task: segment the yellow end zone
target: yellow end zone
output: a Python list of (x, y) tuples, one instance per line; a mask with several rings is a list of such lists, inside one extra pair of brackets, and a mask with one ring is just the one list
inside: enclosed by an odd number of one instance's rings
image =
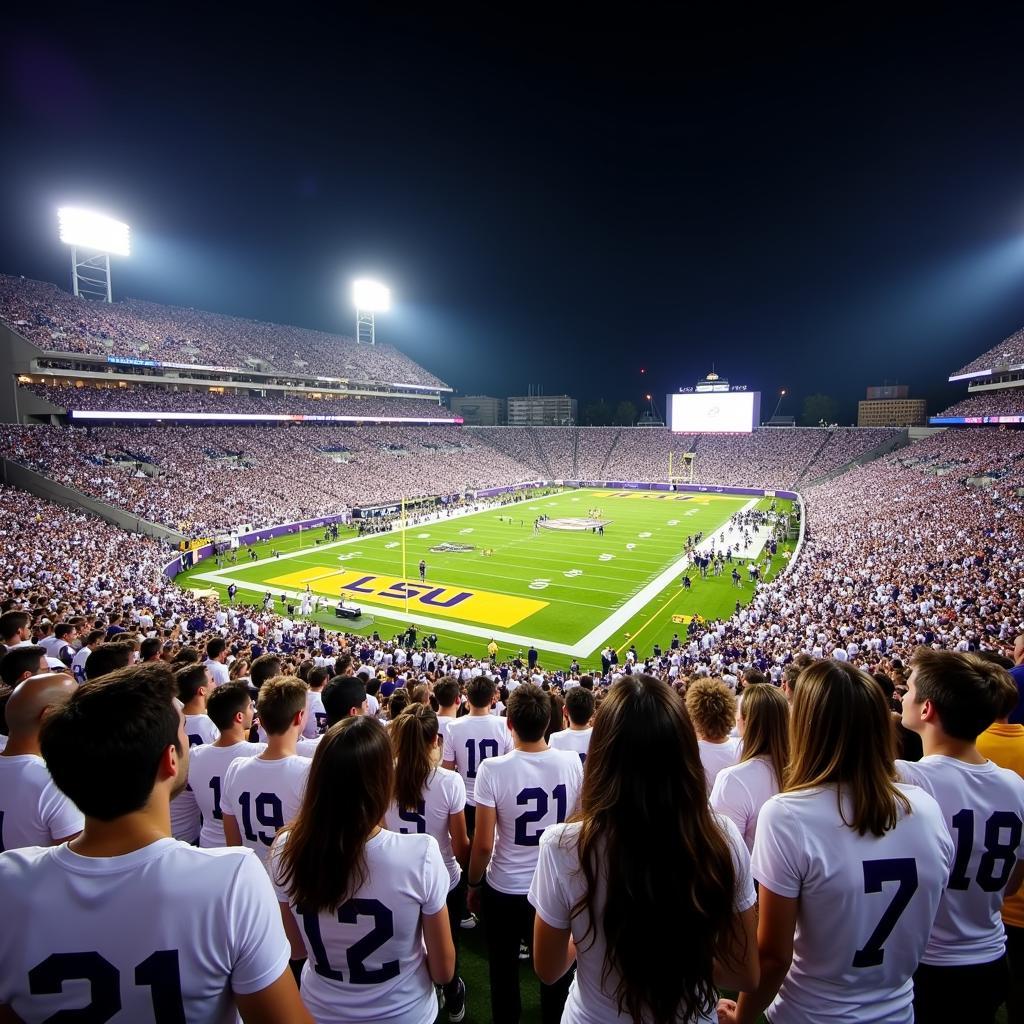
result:
[(341, 595), (349, 602), (376, 604), (433, 615), (462, 619), (485, 625), (506, 628), (513, 626), (548, 605), (547, 601), (418, 581), (391, 576), (367, 573), (352, 569), (328, 570), (323, 567), (313, 567), (265, 580), (266, 584), (301, 590), (308, 584), (312, 592), (328, 596), (336, 601)]
[(620, 500), (624, 499), (629, 500), (666, 501), (683, 502), (698, 505), (706, 505), (712, 502), (723, 501), (735, 501), (743, 495), (730, 495), (701, 492), (678, 492), (631, 490), (621, 490), (619, 491), (598, 491), (590, 492), (590, 497)]

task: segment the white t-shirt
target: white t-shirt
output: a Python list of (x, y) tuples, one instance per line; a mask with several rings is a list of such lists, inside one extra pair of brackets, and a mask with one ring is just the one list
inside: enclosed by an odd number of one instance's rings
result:
[(190, 748), (194, 748), (200, 745), (214, 743), (219, 737), (219, 731), (206, 713), (191, 715), (185, 715), (185, 732), (188, 737)]
[[(433, 1024), (438, 1010), (423, 943), (421, 917), (439, 913), (446, 905), (450, 879), (435, 840), (430, 835), (400, 835), (383, 829), (367, 841), (364, 851), (367, 881), (333, 913), (305, 914), (291, 907), (309, 955), (301, 977), (302, 1000), (318, 1024), (371, 1021), (392, 1024)], [(286, 831), (274, 847), (271, 867), (276, 876), (278, 860), (289, 836)], [(287, 891), (274, 879), (279, 901), (289, 903)]]
[(500, 756), (513, 750), (513, 741), (505, 720), (489, 714), (480, 716), (468, 715), (449, 724), (444, 736), (442, 757), (445, 762), (455, 762), (457, 771), (465, 780), (468, 804), (475, 807), (475, 784), (480, 767), (487, 758)]
[[(803, 1024), (810, 1020), (827, 1020), (832, 1024), (913, 1024), (913, 974), (924, 951), (952, 861), (953, 849), (936, 802), (920, 788), (901, 785), (900, 789), (911, 802), (912, 814), (900, 816), (896, 826), (881, 836), (861, 835), (842, 822), (834, 786), (781, 794), (770, 798), (761, 810), (752, 858), (754, 879), (780, 896), (799, 899), (793, 963), (768, 1013), (773, 1024)], [(894, 907), (900, 911), (893, 921), (886, 920)], [(849, 802), (844, 800), (845, 816), (850, 817)]]
[(485, 761), (477, 775), (476, 793), (477, 805), (496, 808), (497, 827), (493, 853), (485, 875), (491, 888), (507, 894), (524, 894), (528, 892), (536, 864), (540, 840), (545, 828), (565, 820), (576, 810), (583, 777), (583, 771), (578, 755), (571, 752), (548, 749), (543, 751), (529, 753), (518, 750)]
[(312, 739), (318, 737), (327, 729), (327, 715), (323, 703), (321, 691), (308, 690), (307, 695), (307, 714), (302, 734), (305, 738)]
[(575, 752), (579, 755), (581, 764), (585, 763), (586, 758), (592, 733), (592, 728), (581, 730), (567, 729), (552, 734), (548, 743), (552, 749)]
[[(129, 854), (108, 858), (81, 857), (65, 846), (20, 850), (0, 856), (0, 904), (4, 909), (4, 928), (0, 930), (0, 1003), (7, 1004), (24, 1022), (39, 1021), (91, 1005), (94, 1020), (110, 1019), (100, 1007), (104, 985), (116, 986), (120, 996), (119, 1021), (151, 1021), (180, 1000), (183, 1018), (194, 1024), (233, 1024), (237, 1019), (232, 993), (249, 994), (264, 990), (288, 969), (289, 947), (271, 886), (254, 857), (239, 848), (201, 851), (171, 839), (162, 839)], [(41, 971), (46, 994), (29, 994), (29, 975)]]
[[(555, 825), (546, 830), (540, 845), (538, 862), (529, 892), (529, 900), (543, 920), (554, 929), (570, 928), (577, 945), (577, 968), (562, 1015), (562, 1024), (602, 1024), (615, 1021), (630, 1021), (629, 1015), (619, 1015), (614, 990), (618, 977), (614, 974), (602, 985), (602, 976), (607, 945), (600, 927), (586, 938), (591, 918), (586, 910), (573, 919), (571, 910), (585, 894), (586, 886), (578, 855), (579, 823)], [(753, 906), (756, 899), (750, 868), (749, 855), (736, 828), (725, 817), (717, 816), (730, 847), (737, 877), (733, 908), (738, 915)], [(717, 1024), (717, 1014), (696, 1017), (693, 1024)], [(603, 892), (598, 895), (595, 907), (599, 920), (604, 911), (605, 899)], [(685, 921), (678, 921), (679, 927), (685, 927)]]
[(170, 803), (170, 817), (172, 834), (175, 839), (191, 844), (197, 840), (201, 826), (201, 815), (191, 785), (187, 783), (185, 787), (174, 796)]
[(227, 684), (230, 680), (229, 669), (226, 664), (208, 659), (203, 663), (209, 670), (214, 689), (218, 686)]
[(297, 741), (296, 746), (296, 752), (299, 756), (310, 759), (315, 755), (321, 736), (317, 736), (314, 738), (304, 738)]
[(84, 826), (83, 816), (77, 807), (54, 783), (43, 758), (34, 754), (0, 756), (0, 852), (33, 846), (49, 846), (56, 840), (65, 838), (80, 832)]
[(705, 772), (708, 792), (711, 792), (718, 774), (722, 769), (736, 764), (740, 755), (741, 742), (738, 738), (729, 737), (722, 743), (715, 743), (702, 740), (698, 740), (700, 758)]
[(724, 768), (718, 774), (711, 791), (710, 802), (714, 810), (727, 817), (736, 825), (744, 839), (748, 849), (752, 851), (758, 817), (761, 809), (768, 799), (780, 790), (770, 759), (764, 756), (758, 756), (744, 762)]
[(428, 777), (423, 792), (423, 797), (416, 811), (400, 810), (393, 800), (384, 818), (385, 827), (391, 831), (403, 834), (424, 833), (431, 835), (437, 842), (450, 878), (450, 889), (457, 885), (461, 876), (461, 868), (454, 855), (449, 830), (449, 816), (464, 810), (466, 803), (465, 783), (457, 773), (437, 766)]
[(83, 646), (74, 656), (71, 667), (75, 681), (80, 685), (86, 681), (85, 670), (85, 663), (89, 656), (93, 652), (91, 648)]
[(225, 747), (217, 747), (210, 743), (191, 749), (189, 764), (189, 784), (202, 817), (202, 824), (199, 836), (199, 845), (204, 848), (224, 847), (226, 843), (223, 827), (223, 814), (221, 806), (221, 797), (223, 790), (223, 778), (231, 762), (237, 758), (258, 756), (263, 750), (263, 745), (244, 741)]
[(930, 755), (915, 763), (896, 761), (897, 770), (902, 780), (923, 788), (937, 800), (956, 849), (950, 881), (943, 895), (922, 962), (934, 965), (963, 965), (987, 963), (999, 958), (1005, 950), (1005, 932), (1000, 913), (1004, 890), (1017, 859), (1023, 858), (1022, 829), (1024, 822), (1024, 778), (989, 761), (977, 766), (941, 755)]
[(223, 777), (221, 804), (223, 814), (234, 816), (242, 837), (243, 845), (253, 850), (266, 866), (270, 847), (279, 829), (296, 816), (301, 804), (311, 763), (308, 758), (295, 755), (270, 761), (255, 756), (232, 761)]

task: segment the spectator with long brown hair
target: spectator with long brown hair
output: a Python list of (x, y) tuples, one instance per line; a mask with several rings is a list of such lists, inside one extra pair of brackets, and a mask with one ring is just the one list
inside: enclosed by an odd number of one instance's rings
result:
[(793, 1024), (822, 1019), (847, 1024), (913, 1022), (913, 973), (924, 951), (952, 863), (954, 850), (937, 804), (923, 789), (896, 783), (893, 759), (893, 736), (887, 704), (875, 681), (847, 662), (823, 660), (810, 665), (799, 677), (791, 713), (790, 760), (784, 792), (769, 799), (761, 810), (752, 858), (753, 875), (759, 884), (758, 942), (761, 976), (757, 990), (719, 1003), (720, 1024), (754, 1024), (768, 1005), (772, 1024)]
[(447, 984), (453, 979), (455, 958), (445, 902), (450, 879), (435, 838), (424, 834), (400, 835), (380, 827), (394, 793), (393, 751), (386, 730), (369, 715), (343, 719), (324, 734), (312, 759), (309, 784), (297, 816), (281, 833), (272, 851), (271, 870), (294, 955), (304, 946), (309, 958), (302, 972), (301, 995), (316, 1022), (394, 1022), (432, 1024), (438, 1011), (432, 983)]
[(789, 704), (780, 690), (769, 684), (759, 684), (745, 688), (737, 715), (737, 725), (743, 744), (739, 763), (722, 769), (718, 774), (711, 792), (710, 801), (713, 808), (734, 822), (742, 835), (749, 850), (753, 849), (758, 817), (764, 804), (782, 788), (789, 756)]
[(678, 697), (667, 684), (647, 675), (624, 676), (611, 689), (595, 717), (578, 816), (545, 832), (529, 897), (537, 912), (534, 930), (534, 968), (543, 982), (552, 982), (565, 974), (575, 956), (577, 967), (563, 1021), (714, 1022), (718, 985), (747, 990), (757, 984), (753, 887), (747, 850), (733, 823), (710, 811), (695, 732)]

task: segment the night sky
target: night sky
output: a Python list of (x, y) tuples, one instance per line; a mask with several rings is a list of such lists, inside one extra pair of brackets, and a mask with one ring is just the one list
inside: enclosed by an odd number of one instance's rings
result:
[(378, 321), (378, 332), (464, 393), (522, 394), (530, 384), (585, 399), (658, 398), (710, 370), (763, 391), (767, 416), (779, 387), (791, 389), (782, 411), (798, 414), (801, 396), (820, 391), (836, 397), (848, 422), (866, 385), (898, 380), (929, 399), (931, 413), (963, 392), (943, 383), (947, 374), (1024, 324), (1024, 15), (928, 7), (915, 14), (832, 5), (826, 14), (779, 14), (755, 24), (734, 4), (715, 25), (679, 7), (622, 5), (599, 17), (594, 5), (474, 14), (295, 16), (287, 4), (264, 16), (255, 5), (230, 14), (180, 5), (101, 6), (80, 21), (70, 14), (7, 15), (0, 36), (0, 270), (68, 284), (67, 254), (56, 240), (56, 206), (91, 204), (132, 224), (134, 254), (114, 267), (116, 293), (352, 334), (348, 281), (361, 274), (389, 282), (397, 306)]

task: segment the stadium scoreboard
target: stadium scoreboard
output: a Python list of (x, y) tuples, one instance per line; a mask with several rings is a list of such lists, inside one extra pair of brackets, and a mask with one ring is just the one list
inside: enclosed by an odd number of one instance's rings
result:
[(760, 419), (760, 392), (741, 390), (703, 390), (669, 394), (666, 401), (669, 430), (678, 433), (750, 433), (758, 426)]

